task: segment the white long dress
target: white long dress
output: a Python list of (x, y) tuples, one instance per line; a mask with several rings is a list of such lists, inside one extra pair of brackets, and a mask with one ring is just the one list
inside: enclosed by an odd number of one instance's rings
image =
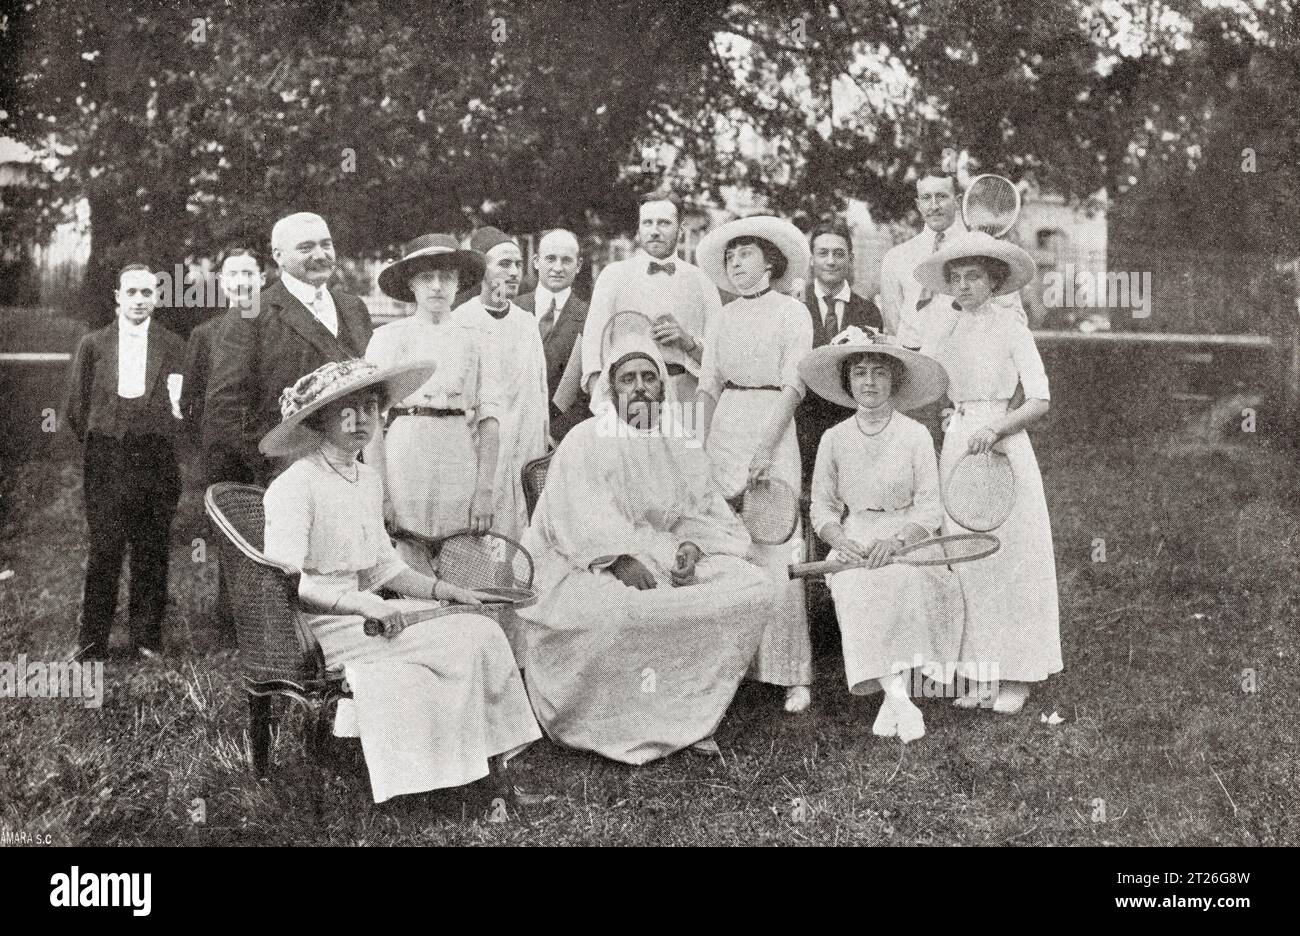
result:
[[(718, 487), (728, 497), (738, 494), (746, 485), (749, 467), (773, 411), (782, 403), (780, 390), (726, 389), (727, 381), (745, 387), (792, 387), (802, 396), (806, 390), (797, 370), (798, 362), (812, 349), (812, 324), (805, 305), (789, 296), (772, 290), (754, 299), (740, 298), (724, 306), (712, 322), (701, 367), (699, 390), (717, 400), (706, 445)], [(754, 546), (754, 553), (780, 591), (779, 606), (764, 636), (750, 674), (759, 681), (786, 686), (811, 684), (811, 652), (802, 580), (789, 580), (787, 569), (803, 541), (800, 528), (786, 545)], [(801, 465), (795, 425), (792, 418), (776, 449), (772, 474), (798, 492), (801, 488)]]
[[(1022, 430), (1000, 440), (995, 447), (1007, 454), (1015, 476), (1015, 504), (1008, 521), (994, 532), (1002, 544), (999, 551), (987, 559), (955, 566), (963, 591), (966, 613), (960, 656), (960, 671), (970, 678), (982, 678), (995, 667), (999, 680), (1039, 682), (1062, 669), (1057, 588), (1051, 527), (1039, 467), (1028, 435)], [(972, 311), (948, 310), (936, 320), (921, 350), (942, 362), (950, 377), (948, 394), (956, 409), (946, 426), (939, 471), (944, 483), (966, 449), (971, 434), (1005, 415), (1018, 380), (1027, 399), (1049, 400), (1049, 387), (1042, 361), (1029, 330), (1014, 308), (996, 302)], [(966, 530), (945, 513), (944, 533), (960, 533)]]
[[(632, 430), (615, 436), (599, 416), (574, 426), (557, 449), (524, 543), (535, 559), (539, 603), (518, 613), (529, 620), (525, 674), (534, 711), (549, 737), (562, 744), (639, 765), (709, 737), (720, 723), (754, 655), (773, 603), (773, 590), (763, 570), (745, 561), (750, 537), (710, 482), (707, 457), (697, 448), (687, 448), (682, 439)], [(696, 567), (697, 584), (673, 588), (669, 575), (677, 549), (684, 540), (695, 543), (705, 554)], [(621, 583), (607, 567), (623, 554), (635, 556), (653, 575), (657, 587), (641, 591)]]
[[(320, 643), (328, 666), (343, 665), (353, 694), (354, 731), (348, 731), (342, 707), (336, 734), (360, 734), (375, 801), (468, 783), (488, 775), (490, 756), (515, 754), (541, 736), (505, 637), (494, 620), (467, 612), (412, 624), (393, 638), (365, 636), (360, 616), (307, 615), (307, 621)], [(383, 530), (381, 481), (372, 467), (357, 463), (358, 480), (353, 484), (336, 472), (319, 451), (299, 459), (272, 482), (265, 495), (265, 553), (268, 557), (302, 570), (304, 582), (338, 595), (378, 589), (406, 568)], [(411, 600), (406, 605), (415, 609), (437, 604)]]
[(453, 320), (485, 333), (487, 337), (483, 349), (490, 364), (495, 367), (499, 409), (499, 450), (495, 483), (494, 531), (518, 540), (527, 526), (528, 518), (522, 486), (522, 468), (529, 461), (546, 454), (549, 425), (549, 410), (545, 355), (536, 318), (512, 302), (504, 316), (498, 319), (488, 312), (476, 296), (453, 310)]
[[(387, 324), (374, 331), (366, 353), (367, 359), (384, 369), (425, 360), (437, 361), (437, 369), (426, 383), (403, 401), (389, 401), (392, 406), (462, 410), (463, 416), (402, 415), (366, 448), (366, 461), (382, 474), (397, 526), (437, 539), (468, 528), (470, 506), (477, 480), (477, 456), (473, 431), (484, 418), (501, 418), (496, 376), (483, 354), (486, 333), (452, 320), (436, 324), (412, 317)], [(400, 541), (397, 547), (406, 563), (426, 574), (430, 573), (423, 551)]]
[[(924, 567), (895, 564), (872, 570), (851, 568), (829, 577), (840, 627), (846, 675), (850, 692), (863, 695), (878, 691), (880, 678), (916, 667), (943, 682), (945, 665), (957, 660), (963, 620), (962, 594), (955, 573), (946, 567)], [(887, 426), (874, 436), (865, 435), (852, 417), (826, 431), (819, 446), (812, 482), (811, 519), (817, 532), (831, 523), (841, 523), (847, 537), (867, 546), (875, 539), (892, 537), (911, 523), (934, 535), (942, 523), (938, 470), (930, 434), (923, 425), (896, 411)]]

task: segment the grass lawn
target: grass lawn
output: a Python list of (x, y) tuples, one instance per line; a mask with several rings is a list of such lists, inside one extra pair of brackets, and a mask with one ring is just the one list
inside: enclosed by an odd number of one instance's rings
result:
[[(869, 734), (879, 697), (850, 697), (837, 655), (821, 659), (810, 717), (783, 716), (778, 691), (747, 683), (718, 734), (722, 759), (685, 753), (636, 769), (540, 743), (517, 761), (526, 785), (553, 793), (554, 801), (499, 822), (376, 809), (357, 749), (338, 741), (339, 759), (323, 767), (304, 757), (300, 716), (288, 717), (276, 742), (274, 779), (260, 784), (247, 768), (246, 709), (233, 653), (219, 649), (208, 616), (216, 569), (191, 561), (191, 538), (206, 535), (197, 489), (188, 488), (174, 530), (168, 656), (161, 662), (107, 664), (105, 703), (98, 711), (71, 700), (0, 699), (0, 826), (78, 844), (177, 843), (270, 844), (667, 844), (832, 843), (877, 844), (1297, 844), (1300, 815), (1296, 783), (1300, 705), (1296, 584), (1297, 489), (1290, 455), (1253, 441), (1233, 450), (1174, 453), (1151, 443), (1084, 444), (1049, 438), (1039, 445), (1055, 532), (1066, 670), (1040, 689), (1017, 718), (956, 711), (943, 699), (923, 701), (929, 734), (910, 746)], [(0, 542), (0, 564), (16, 573), (0, 586), (0, 660), (59, 658), (74, 637), (84, 554), (77, 448), (62, 437), (10, 480), (18, 503)], [(206, 823), (190, 821), (191, 803), (205, 800)], [(1242, 691), (1246, 669), (1254, 670), (1256, 692)], [(1054, 712), (1064, 720), (1050, 725), (1039, 717)]]

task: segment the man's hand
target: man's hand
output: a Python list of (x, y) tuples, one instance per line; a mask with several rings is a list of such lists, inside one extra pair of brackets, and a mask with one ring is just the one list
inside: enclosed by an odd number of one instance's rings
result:
[(469, 523), (471, 532), (479, 535), (490, 531), (494, 519), (493, 508), (493, 492), (478, 490), (472, 497), (469, 509)]
[(652, 335), (659, 344), (675, 346), (687, 352), (695, 346), (695, 338), (684, 329), (674, 316), (669, 313), (665, 313), (656, 319), (652, 328)]
[(656, 589), (657, 583), (647, 567), (634, 557), (629, 555), (621, 555), (609, 568), (616, 578), (625, 585), (640, 590)]
[(695, 572), (696, 566), (702, 555), (701, 549), (692, 542), (683, 542), (676, 551), (675, 564), (670, 573), (671, 584), (675, 587), (680, 587), (692, 585), (697, 583)]

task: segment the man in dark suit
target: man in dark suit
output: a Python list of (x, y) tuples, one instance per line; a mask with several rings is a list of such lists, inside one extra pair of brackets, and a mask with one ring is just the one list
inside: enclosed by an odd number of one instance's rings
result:
[[(213, 352), (220, 345), (222, 332), (230, 320), (250, 312), (264, 284), (261, 261), (255, 252), (243, 246), (233, 246), (225, 250), (218, 265), (223, 308), (214, 316), (192, 330), (188, 340), (181, 408), (186, 434), (196, 443), (201, 443), (207, 389), (209, 385)], [(210, 479), (248, 481), (249, 477), (241, 476)]]
[(151, 319), (159, 294), (156, 275), (141, 263), (123, 267), (116, 291), (117, 317), (112, 323), (82, 337), (75, 352), (63, 421), (84, 444), (84, 491), (89, 547), (76, 656), (81, 659), (104, 659), (114, 615), (123, 561), (130, 554), (129, 622), (132, 653), (148, 656), (163, 651), (162, 627), (166, 601), (170, 525), (181, 493), (181, 479), (173, 444), (179, 422), (184, 341)]
[[(852, 292), (847, 278), (853, 262), (851, 233), (841, 220), (819, 222), (810, 235), (812, 278), (803, 297), (813, 322), (813, 347), (824, 346), (846, 327), (883, 329), (882, 315), (874, 303)], [(809, 390), (795, 412), (796, 430), (801, 454), (803, 492), (808, 493), (820, 438), (828, 428), (850, 417), (854, 411), (830, 402)], [(833, 619), (833, 608), (828, 590), (822, 585), (809, 582), (809, 609), (817, 645), (821, 648), (839, 642), (830, 623)], [(803, 517), (811, 561), (824, 558), (826, 549), (810, 528), (810, 520), (805, 509)]]
[(262, 458), (256, 449), (259, 439), (279, 422), (281, 391), (326, 362), (363, 357), (373, 330), (368, 311), (361, 298), (325, 287), (335, 268), (335, 248), (325, 220), (305, 211), (278, 220), (272, 230), (272, 254), (281, 271), (279, 281), (264, 291), (248, 313), (231, 319), (213, 356), (211, 381), (207, 393), (203, 440), (209, 469), (216, 480), (250, 473), (255, 482), (264, 485), (285, 466)]
[(550, 400), (550, 435), (556, 445), (573, 426), (590, 416), (588, 397), (576, 386), (576, 396), (563, 411), (555, 404), (555, 395), (586, 322), (588, 304), (573, 293), (573, 283), (581, 267), (578, 238), (567, 230), (554, 229), (542, 238), (532, 262), (538, 278), (537, 288), (519, 297), (516, 304), (537, 317), (546, 359), (548, 393)]

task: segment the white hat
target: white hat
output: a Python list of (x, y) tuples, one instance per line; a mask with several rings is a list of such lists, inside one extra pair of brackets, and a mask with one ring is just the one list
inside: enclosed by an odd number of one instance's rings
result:
[(791, 222), (772, 216), (764, 215), (733, 220), (707, 233), (696, 248), (696, 263), (721, 290), (734, 293), (736, 289), (727, 275), (725, 267), (725, 248), (730, 241), (739, 237), (750, 236), (769, 241), (786, 257), (787, 268), (782, 278), (770, 280), (771, 289), (780, 292), (788, 292), (793, 280), (806, 278), (810, 255), (806, 238)]
[(799, 374), (809, 388), (825, 399), (843, 406), (856, 409), (858, 404), (844, 388), (841, 372), (841, 363), (847, 357), (864, 353), (884, 354), (901, 361), (905, 367), (904, 380), (892, 388), (891, 401), (895, 408), (902, 411), (913, 410), (933, 402), (947, 392), (948, 378), (946, 370), (939, 362), (921, 353), (902, 348), (874, 329), (867, 331), (851, 325), (834, 337), (829, 344), (815, 349), (804, 357), (798, 367)]
[(916, 280), (936, 294), (953, 295), (944, 275), (944, 267), (949, 261), (977, 257), (992, 258), (1006, 263), (1010, 270), (1010, 276), (993, 295), (1013, 294), (1033, 280), (1036, 273), (1036, 265), (1030, 254), (1018, 246), (980, 231), (967, 231), (953, 237), (916, 267), (914, 273)]
[(430, 378), (436, 366), (432, 360), (384, 369), (362, 358), (327, 363), (299, 379), (294, 385), (283, 390), (280, 397), (282, 421), (262, 438), (258, 447), (263, 454), (270, 456), (298, 455), (315, 447), (321, 440), (320, 434), (304, 425), (303, 420), (330, 403), (357, 391), (381, 383), (385, 384), (389, 404), (394, 404), (412, 394)]

